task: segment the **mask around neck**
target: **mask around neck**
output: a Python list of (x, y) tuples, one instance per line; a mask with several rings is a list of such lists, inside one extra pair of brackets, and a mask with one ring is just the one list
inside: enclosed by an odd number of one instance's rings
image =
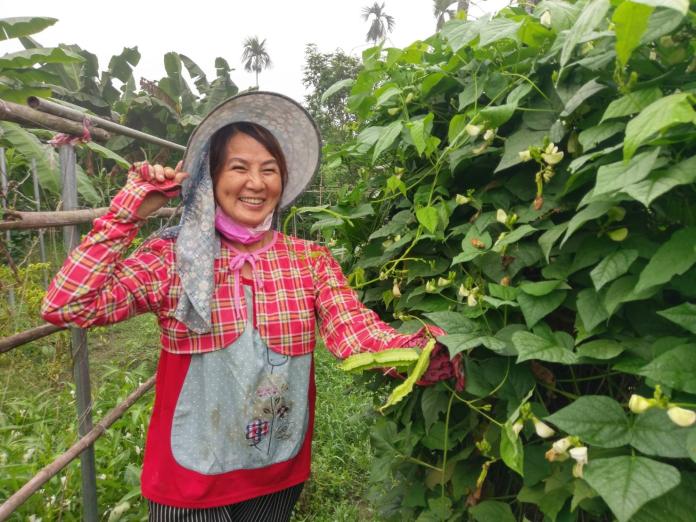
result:
[(228, 240), (237, 242), (247, 245), (259, 241), (270, 228), (272, 223), (274, 212), (269, 213), (262, 223), (254, 227), (249, 227), (239, 223), (231, 218), (218, 206), (216, 206), (215, 217), (215, 228)]

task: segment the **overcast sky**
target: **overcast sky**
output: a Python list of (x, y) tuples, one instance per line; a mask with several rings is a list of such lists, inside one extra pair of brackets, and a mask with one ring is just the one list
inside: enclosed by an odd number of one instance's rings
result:
[[(232, 78), (241, 90), (254, 85), (254, 75), (244, 72), (241, 57), (243, 40), (250, 35), (264, 39), (274, 67), (261, 73), (259, 79), (260, 89), (280, 92), (301, 101), (305, 91), (301, 81), (305, 47), (309, 43), (316, 43), (322, 52), (331, 52), (338, 48), (356, 55), (371, 45), (364, 41), (369, 24), (361, 18), (362, 8), (375, 0), (299, 0), (215, 1), (209, 0), (156, 2), (144, 0), (94, 1), (0, 0), (0, 17), (31, 16), (46, 16), (57, 18), (59, 22), (34, 36), (43, 46), (53, 46), (59, 43), (74, 43), (97, 55), (102, 69), (106, 68), (111, 55), (120, 53), (123, 47), (137, 46), (142, 56), (135, 76), (158, 81), (164, 74), (163, 57), (166, 52), (175, 51), (190, 56), (206, 73), (210, 79), (214, 78), (214, 61), (216, 56), (223, 56), (233, 69)], [(431, 35), (436, 27), (431, 0), (385, 0), (385, 11), (396, 19), (395, 27), (387, 41), (388, 45), (402, 47)], [(493, 12), (508, 4), (506, 0), (483, 0), (472, 6), (471, 15), (476, 18), (486, 12)], [(18, 40), (0, 42), (0, 54), (23, 50)]]

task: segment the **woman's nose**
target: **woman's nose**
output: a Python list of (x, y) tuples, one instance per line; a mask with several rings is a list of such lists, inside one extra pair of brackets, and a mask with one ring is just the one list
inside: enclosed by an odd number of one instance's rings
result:
[(263, 178), (260, 170), (252, 167), (249, 171), (247, 179), (247, 186), (255, 188), (263, 188)]

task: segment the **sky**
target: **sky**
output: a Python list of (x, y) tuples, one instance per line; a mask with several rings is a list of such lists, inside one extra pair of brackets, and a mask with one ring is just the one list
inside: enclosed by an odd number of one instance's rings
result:
[[(274, 66), (259, 75), (260, 89), (281, 92), (301, 102), (305, 92), (301, 78), (306, 44), (315, 43), (321, 52), (331, 52), (339, 48), (345, 52), (357, 55), (370, 46), (364, 39), (370, 25), (361, 18), (362, 7), (372, 4), (374, 0), (261, 0), (241, 2), (237, 0), (219, 1), (208, 0), (159, 2), (143, 0), (96, 1), (72, 0), (61, 2), (42, 0), (0, 0), (0, 18), (22, 16), (46, 16), (59, 19), (55, 24), (34, 36), (43, 46), (54, 46), (60, 43), (76, 44), (98, 56), (101, 69), (106, 69), (111, 55), (120, 53), (123, 48), (137, 46), (141, 54), (141, 60), (135, 70), (136, 77), (156, 81), (164, 76), (163, 55), (171, 50), (182, 53), (195, 61), (206, 73), (211, 81), (215, 76), (214, 62), (217, 55), (225, 58), (234, 70), (230, 75), (241, 90), (255, 84), (254, 74), (244, 72), (241, 57), (244, 39), (252, 35), (264, 40)], [(429, 37), (436, 30), (431, 0), (379, 0), (385, 2), (384, 10), (395, 18), (395, 28), (387, 40), (387, 46), (404, 47), (417, 40)], [(494, 12), (508, 4), (507, 0), (480, 0), (470, 8), (470, 17), (480, 17), (486, 12)], [(0, 42), (0, 55), (23, 50), (17, 39)]]

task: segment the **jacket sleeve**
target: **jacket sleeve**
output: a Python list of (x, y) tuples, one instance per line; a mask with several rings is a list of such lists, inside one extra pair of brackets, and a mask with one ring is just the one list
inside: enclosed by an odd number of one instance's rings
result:
[[(359, 299), (355, 291), (349, 286), (340, 266), (327, 248), (316, 246), (312, 254), (316, 280), (315, 291), (315, 307), (319, 322), (320, 333), (327, 347), (336, 357), (345, 358), (353, 354), (366, 351), (375, 352), (397, 347), (423, 347), (430, 336), (424, 327), (414, 334), (406, 335), (400, 333), (382, 321), (376, 313), (366, 307)], [(436, 327), (428, 326), (429, 334), (440, 335), (444, 332)]]
[(69, 254), (62, 267), (50, 284), (41, 308), (41, 315), (46, 321), (61, 326), (76, 326), (84, 328), (94, 325), (102, 325), (121, 321), (139, 313), (157, 310), (168, 290), (174, 255), (164, 239), (154, 239), (146, 242), (130, 257), (123, 259), (126, 251), (137, 233), (143, 221), (136, 216), (136, 212), (146, 195), (153, 191), (162, 191), (162, 188), (141, 180), (131, 174), (125, 186), (114, 198), (107, 214), (94, 220), (92, 229), (78, 246)]

